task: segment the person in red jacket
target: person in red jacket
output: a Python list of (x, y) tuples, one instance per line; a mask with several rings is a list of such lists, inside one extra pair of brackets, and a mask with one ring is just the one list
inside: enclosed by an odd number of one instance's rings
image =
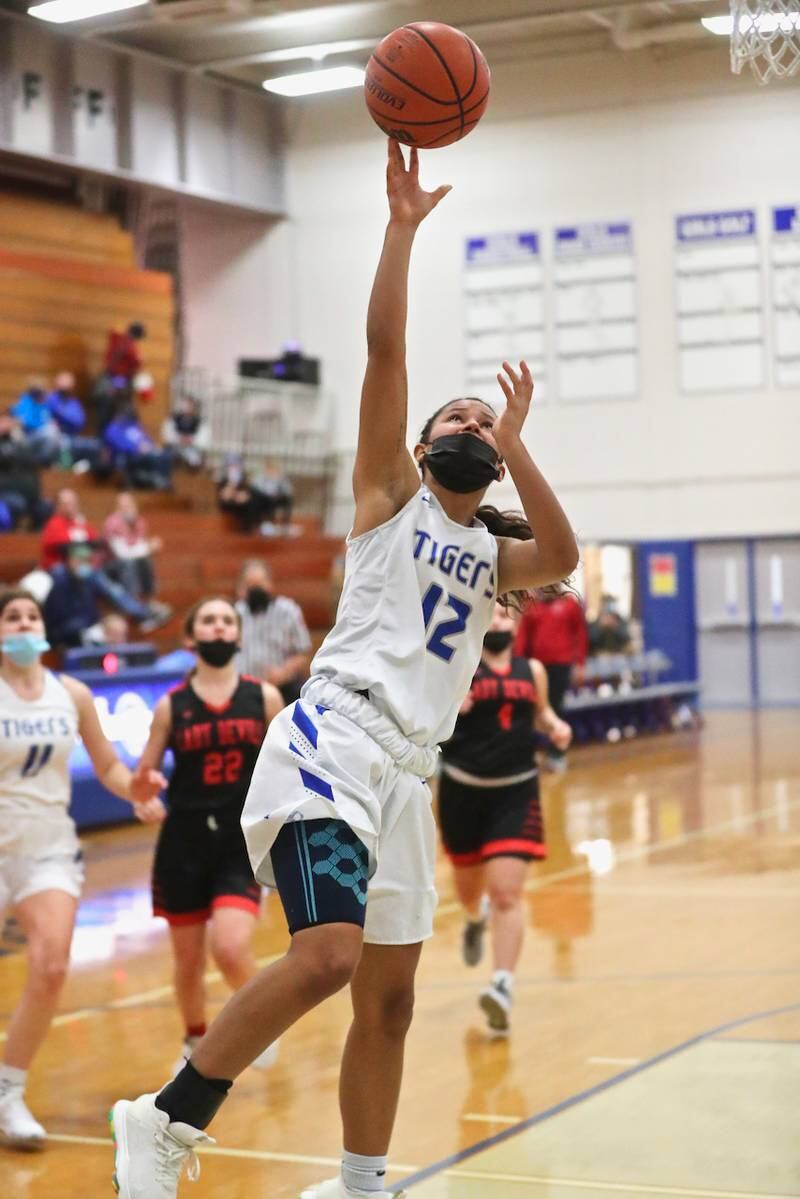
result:
[(43, 569), (49, 570), (65, 561), (66, 551), (70, 544), (78, 542), (94, 542), (98, 540), (98, 534), (81, 511), (77, 494), (70, 489), (61, 489), (56, 498), (55, 511), (45, 525), (42, 533), (41, 552), (41, 565)]
[[(533, 600), (523, 615), (517, 633), (514, 650), (517, 656), (541, 661), (547, 673), (550, 704), (557, 715), (564, 720), (563, 704), (565, 695), (572, 682), (580, 684), (588, 649), (588, 632), (584, 611), (578, 599), (566, 589), (552, 589)], [(549, 769), (561, 772), (566, 768), (565, 752), (549, 744), (545, 763)]]
[[(68, 575), (67, 555), (71, 546), (83, 543), (91, 550), (100, 551), (104, 545), (95, 529), (81, 512), (77, 494), (69, 488), (58, 491), (54, 515), (45, 524), (42, 535), (41, 566), (52, 575), (55, 583), (64, 581), (63, 576)], [(112, 579), (104, 570), (100, 553), (95, 553), (76, 568), (77, 574), (97, 597), (103, 598), (124, 614), (139, 623), (141, 632), (149, 633), (167, 622), (172, 610), (168, 605), (152, 600), (140, 600), (128, 592), (122, 584)]]

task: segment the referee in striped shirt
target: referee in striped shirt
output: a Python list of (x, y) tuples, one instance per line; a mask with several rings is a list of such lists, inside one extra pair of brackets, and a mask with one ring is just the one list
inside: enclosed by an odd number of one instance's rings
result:
[(298, 698), (301, 686), (307, 678), (311, 655), (311, 640), (300, 606), (291, 598), (275, 594), (274, 581), (268, 564), (258, 559), (245, 561), (240, 573), (237, 591), (239, 597), (236, 606), (242, 618), (241, 649), (238, 666), (240, 672), (271, 683), (279, 688), (287, 704)]

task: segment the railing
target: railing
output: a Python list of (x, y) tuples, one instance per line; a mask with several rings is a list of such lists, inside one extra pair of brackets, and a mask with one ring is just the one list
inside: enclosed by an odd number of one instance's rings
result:
[[(333, 406), (329, 394), (314, 386), (242, 378), (229, 387), (211, 379), (204, 370), (186, 369), (175, 376), (173, 382), (173, 402), (182, 395), (190, 394), (201, 403), (204, 418), (210, 425), (208, 459), (213, 470), (230, 454), (239, 455), (249, 473), (258, 473), (266, 460), (276, 463), (294, 483), (298, 508), (315, 511), (329, 527), (333, 510), (338, 508), (337, 480), (349, 455), (339, 455), (333, 449)], [(339, 532), (337, 521), (330, 531)]]

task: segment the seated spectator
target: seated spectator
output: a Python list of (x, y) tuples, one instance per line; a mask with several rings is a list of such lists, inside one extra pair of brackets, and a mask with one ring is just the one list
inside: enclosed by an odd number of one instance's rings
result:
[(84, 633), (101, 619), (97, 603), (97, 590), (93, 584), (94, 567), (92, 563), (92, 551), (89, 544), (76, 542), (67, 547), (65, 563), (52, 569), (53, 583), (45, 601), (43, 611), (48, 640), (54, 649), (76, 648), (82, 645)]
[(42, 498), (36, 454), (26, 441), (17, 421), (8, 414), (0, 414), (0, 500), (9, 512), (11, 528), (16, 529), (25, 520), (33, 530), (40, 529), (52, 511), (52, 505)]
[(44, 569), (50, 570), (66, 561), (66, 552), (70, 545), (76, 542), (85, 543), (98, 543), (97, 533), (81, 511), (77, 493), (67, 487), (59, 491), (56, 497), (55, 511), (45, 525), (42, 534), (42, 545), (41, 564)]
[[(53, 591), (59, 581), (67, 595), (80, 607), (86, 607), (83, 596), (77, 596), (77, 589), (70, 580), (64, 581), (64, 575), (70, 574), (84, 582), (96, 597), (102, 598), (139, 624), (142, 632), (149, 632), (165, 624), (171, 614), (170, 606), (153, 601), (145, 602), (128, 593), (122, 584), (111, 578), (102, 567), (99, 551), (102, 545), (94, 528), (81, 513), (76, 493), (69, 489), (61, 489), (56, 500), (56, 511), (44, 527), (42, 541), (42, 567), (50, 571), (53, 578)], [(74, 570), (70, 571), (69, 555), (77, 544), (87, 551), (79, 560)], [(84, 628), (97, 622), (95, 618), (88, 621)]]
[(266, 562), (253, 558), (242, 566), (237, 589), (239, 598), (236, 607), (241, 619), (241, 636), (240, 671), (272, 683), (279, 688), (287, 705), (299, 697), (301, 687), (308, 675), (311, 653), (311, 641), (302, 611), (294, 599), (276, 594), (272, 573)]
[(27, 443), (33, 453), (36, 462), (41, 465), (50, 465), (57, 460), (60, 450), (60, 435), (58, 426), (52, 417), (42, 379), (34, 378), (29, 381), (26, 391), (21, 394), (10, 410), (10, 415), (17, 420)]
[(178, 461), (192, 470), (200, 469), (204, 463), (210, 440), (210, 430), (208, 424), (202, 420), (202, 411), (199, 402), (192, 396), (186, 395), (178, 398), (171, 413), (164, 422), (161, 435), (163, 444), (171, 450)]
[(99, 646), (129, 644), (130, 640), (129, 625), (127, 619), (119, 613), (112, 613), (107, 614), (96, 624), (85, 630), (83, 637), (83, 644)]
[(615, 597), (604, 595), (601, 602), (601, 608), (597, 619), (589, 624), (589, 647), (592, 654), (612, 653), (616, 654), (628, 652), (631, 639), (629, 626), (619, 613)]
[(121, 376), (114, 376), (103, 373), (97, 378), (92, 389), (91, 400), (94, 411), (94, 426), (98, 435), (102, 435), (106, 427), (125, 408), (132, 402), (133, 394), (130, 381)]
[(251, 481), (255, 518), (260, 524), (260, 531), (267, 536), (293, 534), (299, 532), (299, 528), (290, 524), (293, 504), (293, 488), (290, 480), (285, 475), (279, 465), (271, 460), (266, 460), (262, 472)]
[(117, 497), (115, 510), (106, 520), (103, 527), (103, 535), (108, 547), (111, 557), (105, 569), (121, 583), (130, 594), (148, 600), (155, 594), (155, 580), (152, 556), (164, 547), (160, 537), (151, 537), (145, 519), (140, 513), (134, 496), (129, 492), (120, 492)]
[(254, 493), (240, 455), (236, 454), (228, 454), (225, 459), (221, 470), (216, 477), (217, 500), (220, 510), (235, 517), (243, 531), (248, 532), (256, 528), (258, 505), (254, 498)]
[(98, 439), (86, 436), (84, 432), (86, 425), (86, 415), (84, 407), (75, 393), (75, 378), (71, 372), (62, 372), (56, 376), (54, 389), (47, 395), (47, 402), (51, 415), (57, 426), (60, 434), (60, 454), (63, 465), (83, 465), (86, 470), (97, 466), (101, 448)]
[(171, 487), (172, 457), (168, 450), (160, 449), (141, 426), (134, 405), (127, 405), (120, 414), (110, 421), (103, 432), (103, 442), (112, 459), (113, 465), (122, 472), (126, 488), (140, 487), (167, 490)]

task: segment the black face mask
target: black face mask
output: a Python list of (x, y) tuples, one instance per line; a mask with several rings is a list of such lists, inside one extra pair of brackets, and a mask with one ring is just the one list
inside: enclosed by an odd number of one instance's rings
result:
[(508, 630), (503, 631), (489, 631), (484, 635), (483, 644), (484, 648), (490, 653), (500, 653), (506, 649), (511, 643), (513, 634)]
[(222, 667), (227, 665), (240, 649), (237, 643), (218, 638), (213, 640), (197, 641), (195, 647), (198, 654), (203, 661), (213, 667)]
[(270, 592), (262, 587), (254, 586), (249, 588), (246, 593), (246, 602), (249, 610), (253, 615), (261, 613), (267, 610), (271, 603), (273, 598)]
[(423, 461), (428, 466), (437, 482), (449, 490), (458, 493), (467, 493), (484, 489), (499, 477), (499, 457), (496, 451), (486, 442), (472, 434), (460, 433), (437, 438), (426, 453)]

